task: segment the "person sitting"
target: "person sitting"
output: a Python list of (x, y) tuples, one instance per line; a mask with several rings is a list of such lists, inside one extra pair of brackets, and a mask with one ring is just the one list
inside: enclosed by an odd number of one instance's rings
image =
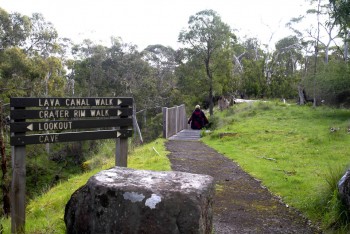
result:
[(201, 110), (199, 105), (196, 105), (194, 110), (189, 120), (188, 119), (188, 124), (191, 124), (191, 129), (199, 130), (206, 126), (209, 122), (203, 111)]

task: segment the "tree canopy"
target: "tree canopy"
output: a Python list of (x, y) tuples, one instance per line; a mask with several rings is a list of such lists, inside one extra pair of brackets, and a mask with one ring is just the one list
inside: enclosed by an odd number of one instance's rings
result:
[[(205, 69), (207, 88), (208, 86), (210, 115), (213, 115), (213, 94), (214, 80), (218, 75), (219, 61), (225, 52), (230, 49), (235, 42), (236, 38), (229, 26), (223, 22), (218, 14), (212, 10), (206, 10), (199, 12), (189, 18), (188, 25), (188, 29), (180, 32), (179, 37), (179, 42), (182, 42), (187, 48), (189, 59), (197, 56), (203, 63), (196, 69)], [(200, 79), (205, 77), (197, 77)]]

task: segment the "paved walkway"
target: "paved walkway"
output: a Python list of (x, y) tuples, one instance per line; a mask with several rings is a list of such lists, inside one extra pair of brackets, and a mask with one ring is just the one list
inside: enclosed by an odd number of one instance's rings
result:
[[(302, 217), (299, 213), (283, 204), (278, 198), (274, 196), (256, 180), (242, 170), (236, 163), (199, 141), (200, 131), (187, 130), (178, 134), (166, 143), (167, 150), (171, 152), (168, 156), (171, 162), (172, 170), (201, 174), (205, 174), (213, 176), (216, 184), (216, 194), (214, 198), (214, 215), (213, 219), (214, 233), (218, 234), (245, 233), (319, 233), (319, 231), (310, 225), (308, 220)], [(194, 136), (199, 138), (194, 141)]]

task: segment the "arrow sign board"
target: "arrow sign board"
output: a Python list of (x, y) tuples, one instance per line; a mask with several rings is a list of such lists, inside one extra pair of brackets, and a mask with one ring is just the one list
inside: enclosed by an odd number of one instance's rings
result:
[(85, 107), (97, 106), (104, 107), (127, 106), (132, 106), (133, 100), (132, 98), (122, 97), (117, 97), (85, 98), (57, 98), (51, 97), (53, 98), (11, 98), (10, 103), (10, 107), (45, 107), (49, 108), (54, 107), (76, 107), (74, 108)]
[[(25, 168), (25, 157), (26, 145), (33, 144), (43, 144), (90, 140), (107, 139), (116, 138), (116, 166), (127, 166), (128, 138), (132, 136), (132, 130), (129, 129), (133, 123), (132, 114), (133, 98), (125, 97), (110, 97), (62, 98), (50, 97), (48, 98), (10, 98), (11, 116), (11, 125), (10, 123), (11, 134), (10, 143), (13, 147), (13, 162), (17, 166), (13, 167), (12, 176), (13, 174), (11, 190), (14, 194), (12, 204), (14, 209), (11, 210), (12, 230), (16, 233), (25, 230)], [(26, 135), (27, 132), (38, 132), (42, 134), (36, 134)], [(76, 132), (72, 132), (73, 129), (84, 129), (84, 131)], [(36, 121), (30, 122), (26, 122), (27, 119), (37, 119)], [(86, 129), (96, 129), (91, 131), (86, 131)], [(105, 130), (96, 130), (101, 128)]]
[(78, 141), (89, 140), (107, 139), (114, 138), (126, 138), (132, 136), (132, 130), (126, 130), (111, 130), (91, 131), (79, 132), (61, 133), (43, 134), (27, 135), (29, 136), (22, 135), (18, 135), (11, 137), (10, 142), (12, 146), (19, 146), (33, 144), (57, 143), (64, 142)]
[[(103, 97), (63, 98), (50, 97), (46, 98), (10, 98), (11, 114), (11, 120), (10, 129), (13, 137), (10, 144), (18, 144), (23, 145), (23, 143), (34, 144), (62, 142), (66, 142), (72, 140), (88, 140), (113, 138), (129, 136), (129, 132), (115, 132), (115, 129), (122, 129), (123, 131), (133, 126), (133, 122), (132, 118), (133, 112), (133, 98), (127, 97)], [(72, 133), (72, 130), (77, 130), (90, 131), (83, 134), (78, 134), (79, 132)], [(32, 135), (26, 135), (25, 133), (31, 133)], [(44, 134), (45, 135), (34, 135), (32, 134)], [(36, 121), (31, 122), (28, 119)], [(106, 131), (111, 130), (113, 133)]]
[(101, 109), (103, 108), (95, 109), (90, 108), (86, 109), (81, 108), (71, 109), (52, 109), (30, 110), (16, 109), (11, 111), (11, 119), (46, 119), (44, 120), (51, 119), (72, 118), (76, 118), (111, 117), (126, 117), (132, 115), (132, 108), (127, 107), (125, 108), (109, 108)]
[(86, 120), (59, 121), (35, 122), (15, 122), (10, 124), (11, 133), (12, 132), (16, 133), (17, 132), (40, 131), (63, 131), (77, 129), (97, 128), (120, 127), (132, 127), (133, 122), (131, 118), (121, 118), (119, 119), (108, 119)]

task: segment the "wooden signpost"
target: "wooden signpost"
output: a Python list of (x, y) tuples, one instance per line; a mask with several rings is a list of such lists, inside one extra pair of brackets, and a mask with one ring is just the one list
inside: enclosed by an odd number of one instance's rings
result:
[(127, 155), (128, 147), (127, 138), (132, 136), (132, 113), (133, 99), (122, 97), (112, 97), (92, 98), (11, 98), (10, 102), (11, 110), (11, 136), (10, 143), (12, 147), (12, 162), (13, 172), (11, 188), (12, 197), (11, 204), (11, 229), (12, 233), (25, 233), (25, 182), (26, 178), (25, 155), (26, 153), (25, 146), (31, 144), (41, 144), (103, 139), (116, 138), (116, 166), (127, 167)]

